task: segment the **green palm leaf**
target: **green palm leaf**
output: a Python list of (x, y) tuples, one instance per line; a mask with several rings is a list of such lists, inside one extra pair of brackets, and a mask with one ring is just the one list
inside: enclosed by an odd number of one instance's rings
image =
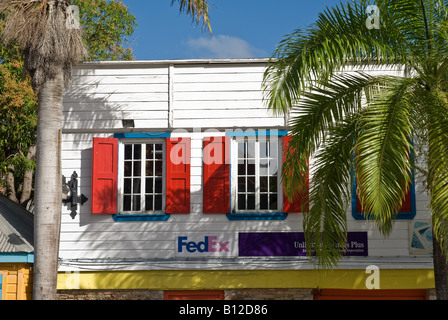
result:
[(326, 10), (320, 14), (316, 23), (306, 30), (298, 30), (283, 39), (274, 53), (272, 63), (268, 67), (265, 73), (263, 84), (268, 107), (277, 112), (285, 112), (295, 105), (313, 80), (326, 81), (337, 71), (355, 64), (359, 67), (375, 64), (392, 64), (406, 61), (406, 53), (400, 52), (400, 46), (392, 46), (393, 41), (389, 35), (397, 32), (392, 28), (384, 26), (389, 32), (376, 33), (366, 29), (366, 9), (369, 4), (368, 1), (358, 1)]
[(416, 82), (412, 79), (396, 77), (381, 77), (382, 87), (377, 94), (372, 96), (363, 110), (359, 127), (360, 132), (356, 145), (356, 170), (358, 193), (365, 210), (380, 226), (380, 230), (387, 234), (391, 232), (392, 222), (402, 203), (411, 181), (412, 165), (411, 166), (412, 136), (413, 129), (410, 120), (410, 114), (412, 99), (412, 85)]
[(338, 126), (332, 127), (329, 133), (330, 138), (325, 146), (317, 152), (313, 160), (313, 171), (310, 193), (311, 205), (309, 211), (304, 216), (303, 226), (306, 239), (307, 251), (309, 255), (316, 259), (319, 267), (328, 269), (336, 265), (343, 255), (347, 237), (347, 231), (346, 212), (351, 194), (351, 173), (352, 163), (351, 158), (358, 120), (355, 116), (341, 121)]

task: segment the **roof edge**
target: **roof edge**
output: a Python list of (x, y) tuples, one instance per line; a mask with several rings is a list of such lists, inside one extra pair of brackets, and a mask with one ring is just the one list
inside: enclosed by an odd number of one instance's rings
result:
[(199, 64), (232, 64), (241, 63), (245, 64), (256, 63), (267, 63), (272, 59), (268, 58), (245, 58), (243, 59), (183, 59), (161, 60), (143, 60), (109, 61), (93, 61), (79, 62), (76, 66), (97, 66), (120, 65), (176, 65)]

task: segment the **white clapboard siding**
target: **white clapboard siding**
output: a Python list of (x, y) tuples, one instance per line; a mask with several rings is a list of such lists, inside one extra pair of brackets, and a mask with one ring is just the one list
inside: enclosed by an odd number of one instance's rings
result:
[[(247, 63), (185, 63), (181, 62), (115, 63), (85, 63), (74, 69), (73, 84), (64, 96), (64, 117), (66, 130), (93, 130), (108, 127), (114, 130), (122, 128), (121, 119), (135, 119), (137, 129), (162, 129), (170, 126), (176, 128), (220, 128), (240, 126), (247, 127), (255, 123), (260, 126), (270, 127), (286, 125), (283, 117), (275, 117), (267, 109), (263, 101), (262, 83), (266, 60)], [(110, 110), (126, 112), (125, 114), (115, 114)], [(251, 124), (243, 123), (250, 118)], [(158, 113), (154, 111), (166, 111), (166, 113)]]
[[(227, 61), (222, 63), (165, 61), (161, 62), (144, 62), (82, 64), (74, 70), (73, 87), (66, 92), (64, 100), (64, 133), (62, 137), (62, 174), (68, 178), (75, 170), (79, 176), (79, 193), (91, 198), (92, 143), (93, 137), (112, 137), (114, 132), (127, 132), (122, 126), (121, 119), (135, 119), (136, 132), (171, 131), (173, 136), (191, 137), (191, 214), (173, 215), (166, 222), (115, 222), (110, 215), (90, 215), (90, 202), (78, 207), (78, 213), (73, 220), (69, 211), (64, 205), (62, 218), (60, 256), (65, 268), (70, 269), (70, 262), (82, 261), (82, 269), (115, 269), (115, 264), (99, 263), (109, 259), (115, 261), (155, 261), (170, 263), (175, 257), (174, 249), (176, 233), (199, 233), (278, 232), (302, 232), (303, 214), (290, 214), (285, 221), (229, 221), (224, 214), (202, 214), (202, 149), (204, 137), (223, 135), (226, 129), (256, 129), (275, 128), (281, 130), (285, 128), (285, 118), (272, 116), (263, 104), (261, 85), (266, 61), (256, 61), (244, 63)], [(350, 204), (347, 204), (347, 219), (349, 231), (362, 231), (368, 234), (369, 258), (385, 257), (393, 261), (409, 256), (409, 221), (397, 221), (390, 236), (385, 238), (372, 222), (355, 220), (352, 216)], [(416, 197), (417, 215), (415, 219), (429, 221), (426, 195), (422, 193), (423, 187), (418, 183)], [(170, 268), (187, 268), (190, 262), (197, 268), (208, 268), (212, 260), (193, 262), (184, 261), (170, 264)], [(139, 268), (158, 268), (153, 264), (142, 264)], [(237, 267), (251, 269), (249, 264)], [(131, 263), (122, 268), (133, 269)], [(381, 72), (371, 68), (370, 72)], [(264, 267), (270, 267), (268, 260)], [(390, 74), (397, 74), (394, 69)]]
[[(72, 73), (74, 78), (78, 77), (105, 76), (139, 76), (143, 75), (147, 76), (160, 75), (168, 75), (167, 64), (149, 64), (142, 66), (140, 63), (138, 66), (134, 63), (131, 64), (127, 63), (123, 64), (120, 62), (116, 63), (112, 62), (106, 63), (96, 63), (83, 63), (74, 68)], [(123, 68), (125, 64), (126, 66)]]
[(135, 66), (127, 68), (120, 64), (108, 64), (108, 68), (101, 64), (95, 67), (88, 63), (74, 69), (72, 84), (69, 90), (64, 93), (64, 129), (72, 131), (79, 130), (102, 130), (107, 129), (116, 130), (123, 129), (122, 119), (134, 119), (137, 126), (144, 128), (166, 128), (168, 124), (169, 108), (168, 67), (164, 65), (154, 65), (150, 67)]
[(175, 127), (184, 127), (190, 125), (198, 127), (215, 127), (219, 128), (240, 126), (247, 127), (254, 124), (267, 127), (278, 126), (285, 126), (284, 117), (273, 117), (264, 105), (262, 90), (262, 82), (265, 66), (262, 64), (227, 66), (211, 64), (204, 66), (179, 66), (174, 69), (173, 123)]
[(146, 75), (74, 75), (72, 81), (72, 86), (92, 86), (126, 84), (132, 83), (137, 84), (168, 84), (168, 74)]

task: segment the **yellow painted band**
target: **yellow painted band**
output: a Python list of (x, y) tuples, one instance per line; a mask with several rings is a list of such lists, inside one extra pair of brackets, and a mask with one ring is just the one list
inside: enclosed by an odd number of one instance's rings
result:
[[(367, 289), (366, 284), (370, 275), (363, 270), (335, 270), (326, 272), (315, 270), (292, 270), (276, 271), (262, 270), (244, 271), (240, 270), (232, 271), (214, 271), (187, 270), (171, 271), (127, 271), (103, 272), (60, 273), (58, 277), (58, 289), (92, 289), (138, 289), (161, 290), (216, 290), (254, 288), (305, 288), (340, 289)], [(379, 272), (380, 289), (430, 289), (435, 287), (433, 270), (419, 269), (404, 270), (400, 269), (384, 269)]]

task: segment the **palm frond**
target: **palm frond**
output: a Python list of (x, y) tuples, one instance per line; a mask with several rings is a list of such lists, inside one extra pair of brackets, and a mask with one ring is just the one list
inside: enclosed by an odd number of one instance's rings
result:
[(172, 0), (171, 5), (178, 2), (180, 6), (180, 12), (184, 12), (191, 16), (196, 23), (200, 23), (202, 19), (202, 25), (203, 29), (208, 29), (211, 35), (212, 34), (212, 30), (209, 17), (209, 6), (207, 0)]
[(357, 115), (347, 117), (336, 126), (331, 128), (327, 143), (318, 151), (313, 159), (313, 170), (310, 189), (310, 209), (304, 216), (303, 226), (305, 235), (308, 255), (316, 259), (319, 267), (325, 269), (329, 269), (337, 265), (344, 253), (347, 235), (346, 209), (351, 195), (351, 188), (352, 152), (358, 124), (358, 119)]
[(313, 80), (326, 81), (337, 72), (348, 66), (356, 65), (360, 67), (373, 64), (392, 64), (406, 61), (406, 52), (402, 52), (403, 45), (400, 40), (391, 36), (396, 34), (392, 25), (382, 25), (380, 30), (369, 30), (366, 26), (366, 9), (369, 3), (363, 0), (338, 6), (332, 9), (328, 9), (319, 15), (317, 22), (306, 30), (298, 30), (284, 38), (279, 44), (265, 72), (263, 82), (263, 89), (268, 108), (275, 112), (284, 113), (294, 106)]
[(431, 103), (427, 104), (428, 124), (426, 128), (428, 147), (428, 153), (427, 157), (428, 167), (428, 187), (430, 195), (430, 206), (432, 214), (433, 228), (434, 234), (438, 240), (443, 251), (448, 254), (448, 164), (446, 160), (448, 153), (448, 133), (446, 129), (448, 126), (448, 119), (447, 112), (448, 104), (446, 103), (447, 97), (447, 92), (432, 92), (427, 94), (427, 98)]
[(356, 172), (358, 193), (365, 212), (377, 223), (384, 234), (388, 234), (392, 228), (393, 222), (400, 207), (411, 182), (412, 164), (411, 154), (412, 150), (412, 137), (413, 129), (409, 119), (412, 106), (412, 87), (415, 83), (414, 79), (398, 77), (379, 77), (383, 85), (378, 94), (372, 96), (369, 102), (363, 109), (359, 128), (360, 132), (356, 144)]
[(295, 187), (304, 185), (306, 174), (305, 170), (308, 166), (308, 161), (320, 146), (325, 143), (327, 132), (335, 127), (348, 116), (358, 112), (361, 107), (363, 93), (370, 91), (370, 87), (375, 86), (375, 81), (372, 77), (360, 72), (356, 72), (352, 74), (346, 74), (336, 75), (329, 81), (325, 84), (315, 85), (311, 90), (306, 92), (303, 97), (291, 113), (292, 117), (289, 123), (292, 138), (286, 156), (284, 164), (283, 177), (285, 184), (285, 192), (288, 197), (293, 197), (300, 191)]

